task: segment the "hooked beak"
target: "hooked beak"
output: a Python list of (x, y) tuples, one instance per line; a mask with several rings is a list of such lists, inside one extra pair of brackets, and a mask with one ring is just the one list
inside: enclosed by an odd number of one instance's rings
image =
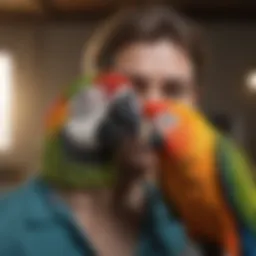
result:
[[(164, 139), (161, 133), (153, 125), (152, 121), (147, 121), (145, 117), (149, 117), (149, 120), (153, 119), (154, 116), (166, 106), (158, 103), (155, 105), (151, 103), (150, 104), (140, 103), (137, 97), (133, 91), (128, 91), (113, 102), (109, 109), (107, 116), (100, 129), (101, 144), (105, 146), (108, 150), (112, 151), (120, 146), (120, 144), (124, 138), (131, 138), (138, 137), (142, 143), (156, 150), (158, 150), (162, 148), (164, 144)], [(148, 110), (148, 113), (144, 112)]]
[(164, 143), (164, 141), (163, 137), (160, 133), (152, 123), (153, 122), (149, 122), (143, 118), (140, 126), (140, 136), (141, 140), (151, 148), (155, 150), (157, 150), (161, 149)]
[(120, 146), (124, 138), (134, 137), (139, 135), (141, 115), (140, 106), (136, 96), (132, 91), (128, 91), (120, 97), (114, 100), (109, 107), (106, 117), (99, 128), (98, 133), (99, 137), (100, 145), (102, 145), (103, 150), (109, 153), (114, 153)]
[(166, 108), (166, 103), (161, 101), (148, 101), (144, 103), (142, 110), (143, 115), (141, 129), (141, 133), (144, 139), (144, 141), (147, 141), (148, 145), (152, 148), (158, 151), (162, 149), (164, 145), (164, 141), (163, 134), (161, 134), (160, 130), (154, 125), (154, 121), (159, 114), (163, 112)]

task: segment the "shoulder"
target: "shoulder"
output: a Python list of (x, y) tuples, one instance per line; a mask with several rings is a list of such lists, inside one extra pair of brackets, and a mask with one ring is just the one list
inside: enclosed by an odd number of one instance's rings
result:
[(29, 181), (12, 191), (4, 194), (0, 196), (0, 228), (2, 228), (5, 223), (8, 222), (13, 223), (10, 221), (14, 221), (16, 224), (18, 219), (20, 219), (21, 215), (20, 215), (24, 210), (25, 203), (28, 201), (34, 192), (34, 181)]
[(25, 205), (27, 200), (29, 200), (29, 196), (32, 191), (32, 183), (28, 182), (15, 190), (11, 192), (1, 195), (0, 200), (0, 255), (10, 255), (8, 256), (17, 255), (22, 255), (20, 248), (19, 242), (22, 235), (23, 230), (24, 214), (23, 215)]
[(24, 255), (24, 252), (22, 251), (22, 247), (19, 240), (13, 231), (12, 233), (11, 230), (3, 229), (5, 230), (0, 229), (0, 255), (17, 256), (17, 255), (22, 256)]
[(148, 185), (146, 189), (147, 189), (147, 198), (148, 196), (147, 205), (147, 222), (151, 227), (153, 234), (152, 234), (161, 246), (161, 250), (166, 252), (161, 254), (165, 255), (178, 255), (185, 250), (188, 239), (185, 229), (183, 225), (179, 220), (172, 209), (172, 208), (169, 204), (168, 207), (165, 203), (162, 195), (158, 188), (152, 185)]
[(9, 219), (10, 221), (14, 216), (12, 215), (18, 215), (19, 217), (19, 213), (22, 209), (21, 205), (24, 197), (25, 191), (24, 187), (22, 186), (15, 190), (1, 195), (0, 200), (0, 228), (2, 227), (5, 222)]

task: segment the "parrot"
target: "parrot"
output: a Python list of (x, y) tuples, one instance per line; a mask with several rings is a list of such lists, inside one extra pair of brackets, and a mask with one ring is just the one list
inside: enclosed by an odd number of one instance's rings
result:
[[(123, 141), (139, 135), (141, 119), (141, 105), (130, 81), (126, 76), (115, 72), (106, 72), (94, 76), (81, 78), (62, 92), (53, 103), (46, 114), (44, 123), (46, 133), (43, 151), (42, 168), (40, 174), (48, 186), (52, 184), (54, 188), (61, 188), (74, 190), (112, 188), (117, 185), (119, 173), (116, 157)], [(139, 249), (139, 253), (147, 255), (152, 253), (151, 249), (160, 250), (147, 245), (151, 241), (151, 237), (154, 237), (159, 246), (163, 248), (163, 252), (169, 255), (178, 255), (186, 249), (187, 237), (182, 224), (176, 221), (172, 214), (166, 210), (157, 189), (147, 184), (144, 188), (146, 193), (144, 222), (146, 226), (146, 234), (142, 238), (142, 245)]]
[(114, 157), (124, 136), (132, 136), (139, 127), (139, 119), (133, 107), (136, 102), (134, 94), (131, 88), (131, 83), (126, 77), (121, 74), (113, 72), (101, 73), (92, 77), (88, 76), (80, 79), (72, 85), (67, 87), (51, 106), (47, 112), (45, 118), (44, 127), (46, 135), (43, 147), (42, 168), (41, 176), (45, 180), (61, 187), (76, 189), (107, 187), (112, 186), (116, 179), (116, 170), (114, 162)]
[(168, 207), (183, 221), (189, 236), (200, 244), (204, 255), (256, 256), (256, 192), (252, 169), (252, 164), (235, 142), (225, 134), (220, 133), (214, 126), (199, 110), (173, 99), (174, 100), (149, 100), (144, 103), (142, 114), (141, 138), (150, 142), (157, 156), (159, 163), (159, 172), (157, 176), (157, 183)]

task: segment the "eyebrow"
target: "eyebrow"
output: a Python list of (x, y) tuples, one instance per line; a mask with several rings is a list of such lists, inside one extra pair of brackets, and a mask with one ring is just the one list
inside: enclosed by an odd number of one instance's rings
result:
[[(171, 76), (166, 76), (161, 79), (161, 85), (165, 85), (164, 86), (169, 83), (173, 85), (175, 82), (179, 86), (183, 88), (189, 87), (186, 85), (193, 84), (195, 83), (193, 81), (189, 81), (182, 76), (181, 75), (177, 76), (169, 75)], [(147, 74), (144, 74), (140, 72), (132, 71), (123, 71), (122, 73), (128, 77), (132, 79), (140, 79), (147, 83), (147, 85), (150, 79)]]

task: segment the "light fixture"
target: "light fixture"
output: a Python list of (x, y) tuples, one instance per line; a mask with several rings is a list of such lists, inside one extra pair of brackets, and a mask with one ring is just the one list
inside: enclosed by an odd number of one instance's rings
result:
[(0, 151), (5, 151), (9, 149), (11, 145), (11, 108), (12, 78), (13, 74), (12, 73), (12, 59), (10, 55), (8, 53), (4, 52), (0, 52)]
[(252, 92), (255, 92), (256, 94), (256, 70), (252, 71), (247, 75), (246, 80), (246, 85), (248, 89)]

